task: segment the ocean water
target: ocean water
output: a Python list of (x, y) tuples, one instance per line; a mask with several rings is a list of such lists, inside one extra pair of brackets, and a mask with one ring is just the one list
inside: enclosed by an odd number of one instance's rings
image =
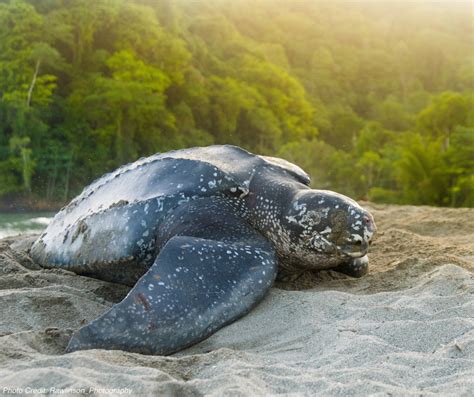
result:
[(49, 223), (54, 215), (54, 213), (48, 212), (22, 213), (0, 213), (0, 239), (2, 238), (24, 234), (37, 234), (43, 231)]

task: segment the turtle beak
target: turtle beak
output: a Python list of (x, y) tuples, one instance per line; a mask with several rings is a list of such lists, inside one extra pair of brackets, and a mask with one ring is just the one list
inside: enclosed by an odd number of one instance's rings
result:
[(348, 256), (352, 258), (359, 258), (364, 256), (367, 254), (370, 241), (360, 241), (350, 242), (341, 246), (338, 246), (338, 252), (346, 256)]
[(342, 244), (337, 246), (338, 252), (346, 256), (353, 258), (359, 258), (364, 256), (367, 254), (370, 243), (371, 245), (372, 238), (376, 231), (376, 226), (373, 218), (371, 214), (367, 214), (363, 216), (363, 234), (352, 234), (350, 238), (342, 242)]

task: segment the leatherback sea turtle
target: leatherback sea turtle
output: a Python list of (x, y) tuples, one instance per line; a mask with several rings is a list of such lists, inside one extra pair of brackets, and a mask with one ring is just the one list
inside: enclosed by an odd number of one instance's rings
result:
[(77, 273), (134, 286), (125, 298), (101, 316), (74, 333), (67, 348), (71, 351), (95, 348), (116, 349), (152, 354), (170, 354), (204, 339), (222, 327), (244, 315), (262, 299), (273, 283), (279, 266), (281, 271), (292, 272), (304, 269), (334, 269), (357, 277), (366, 273), (368, 264), (366, 253), (375, 229), (373, 216), (349, 198), (330, 191), (309, 189), (309, 176), (298, 167), (282, 159), (254, 155), (238, 147), (225, 145), (180, 150), (154, 155), (124, 166), (95, 181), (58, 213), (31, 249), (32, 258), (44, 267), (60, 267)]

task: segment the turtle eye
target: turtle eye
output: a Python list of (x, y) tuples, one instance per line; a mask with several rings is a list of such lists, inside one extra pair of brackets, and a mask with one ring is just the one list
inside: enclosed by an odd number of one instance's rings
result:
[(374, 220), (370, 216), (364, 215), (362, 219), (363, 222), (365, 226), (366, 227), (370, 230), (376, 231), (376, 228)]

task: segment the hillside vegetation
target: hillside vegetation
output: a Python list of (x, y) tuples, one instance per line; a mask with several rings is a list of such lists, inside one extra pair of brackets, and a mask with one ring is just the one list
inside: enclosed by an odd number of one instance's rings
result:
[(94, 178), (122, 164), (153, 153), (182, 147), (220, 143), (236, 144), (254, 152), (281, 156), (302, 166), (312, 175), (314, 187), (332, 189), (352, 196), (382, 202), (459, 206), (474, 206), (474, 73), (472, 4), (466, 3), (387, 2), (357, 1), (352, 2), (212, 0), (203, 1), (171, 0), (0, 0), (0, 198), (32, 197), (49, 201), (66, 201)]

